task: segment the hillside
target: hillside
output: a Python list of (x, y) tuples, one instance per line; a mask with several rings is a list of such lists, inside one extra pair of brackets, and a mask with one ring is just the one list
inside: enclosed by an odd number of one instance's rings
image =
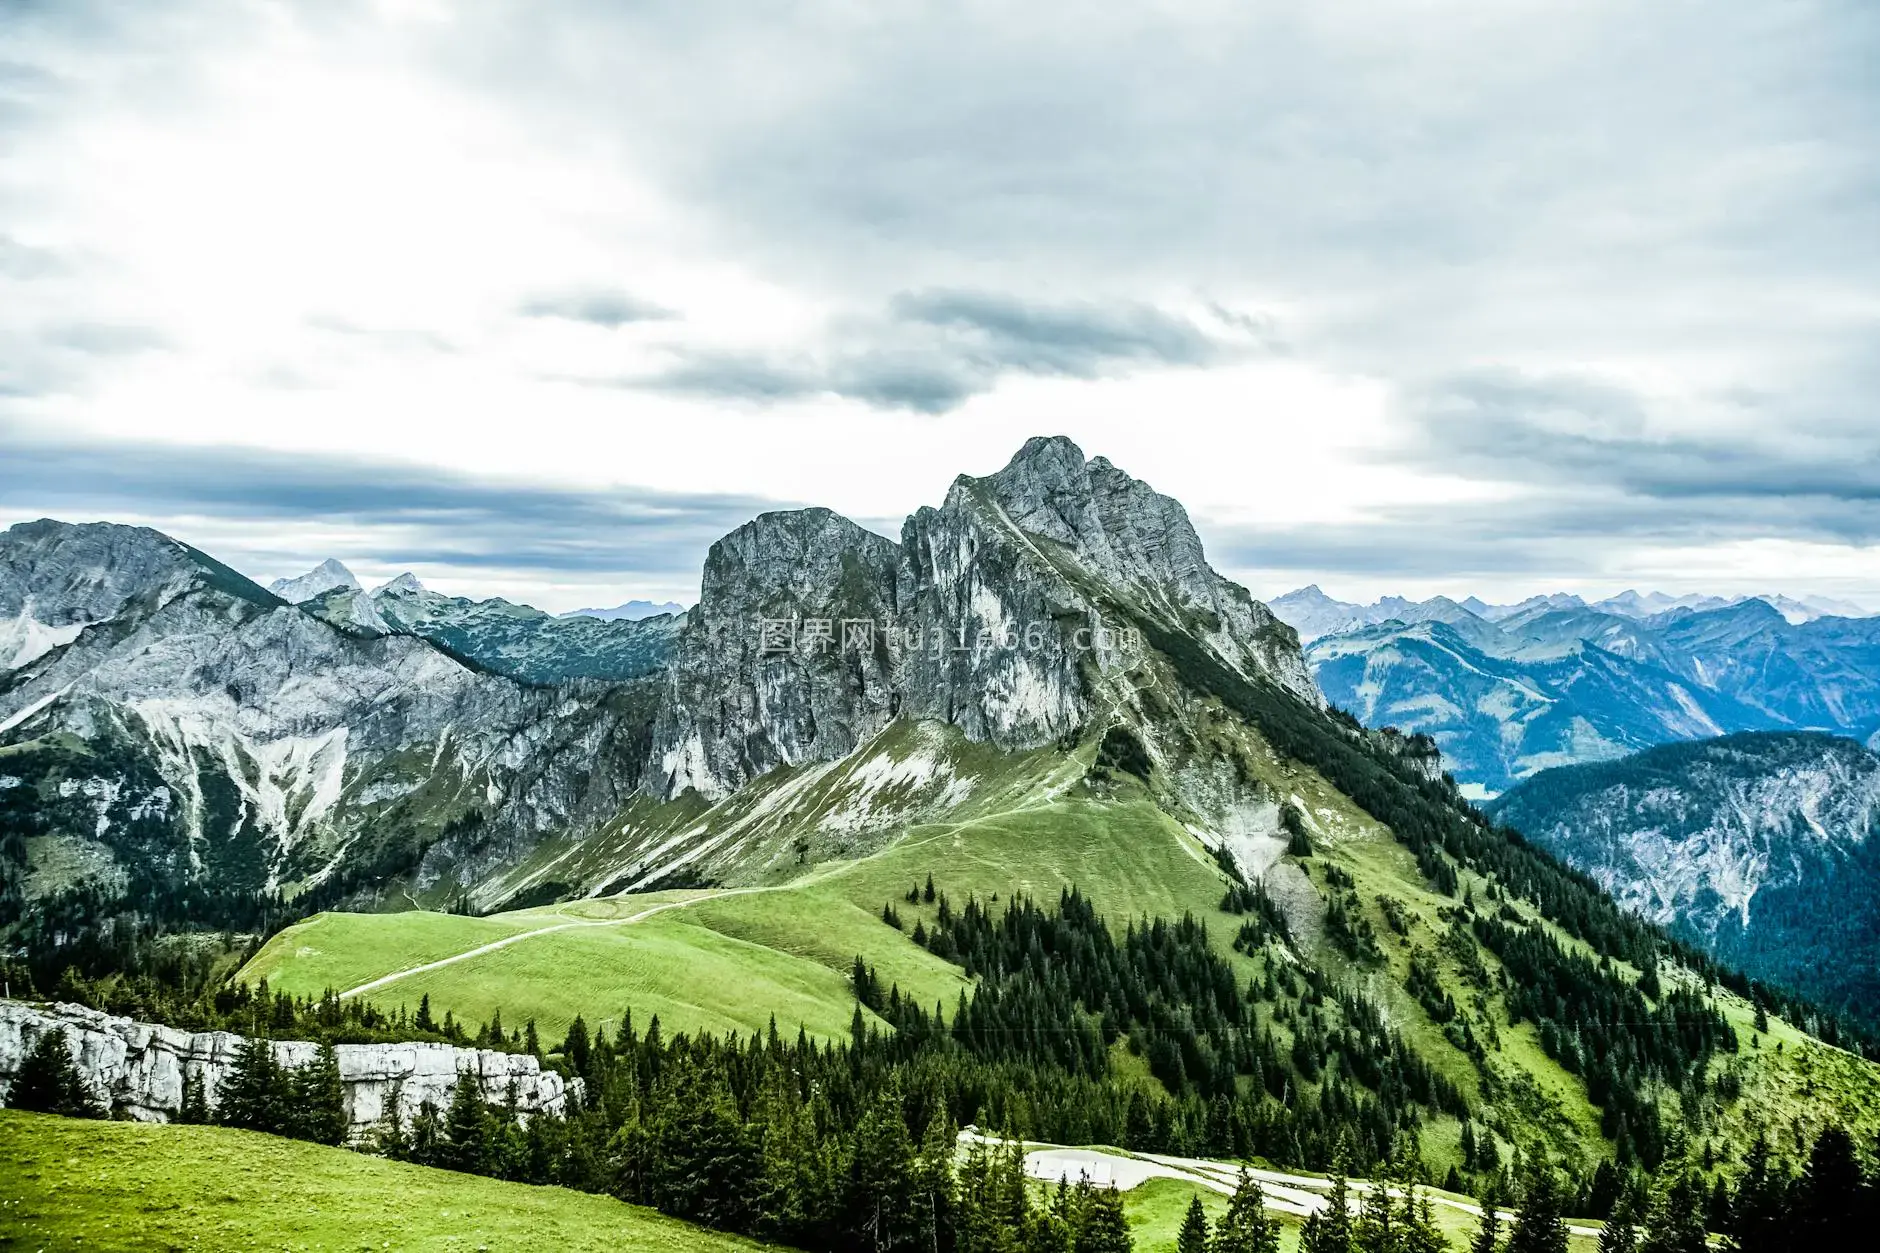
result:
[[(17, 673), (0, 700), (27, 700), (61, 674), (77, 685), (19, 716), (5, 747), (39, 771), (5, 794), (57, 839), (19, 854), (38, 883), (55, 864), (80, 883), (101, 839), (58, 807), (89, 795), (77, 769), (101, 743), (76, 716), (75, 693), (139, 711), (153, 690), (196, 710), (215, 734), (247, 734), (256, 760), (294, 759), (247, 702), (346, 725), (347, 760), (332, 767), (341, 802), (388, 796), (370, 747), (389, 745), (416, 794), (447, 797), (447, 825), (355, 870), (372, 812), (341, 803), (278, 857), (329, 850), (333, 886), (261, 877), (256, 895), (289, 918), (240, 975), (275, 992), (411, 1011), (422, 998), (463, 1026), (534, 1019), (550, 1044), (571, 1024), (660, 1024), (702, 1050), (779, 1025), (765, 1065), (844, 1066), (860, 1088), (825, 1094), (852, 1121), (903, 1066), (947, 1099), (949, 1118), (1059, 1140), (1194, 1155), (1256, 1154), (1293, 1167), (1386, 1162), (1411, 1135), (1429, 1169), (1477, 1181), (1538, 1143), (1585, 1183), (1603, 1162), (1658, 1167), (1694, 1127), (1716, 1137), (1713, 1160), (1738, 1161), (1757, 1119), (1783, 1118), (1785, 1155), (1827, 1121), (1866, 1122), (1880, 1106), (1873, 1068), (1803, 1034), (1834, 1031), (1805, 1005), (1771, 999), (1778, 1049), (1753, 1030), (1747, 983), (1620, 909), (1600, 888), (1464, 804), (1429, 739), (1369, 729), (1326, 704), (1291, 628), (1210, 566), (1181, 505), (1063, 439), (1034, 439), (995, 475), (961, 479), (890, 541), (822, 508), (761, 515), (715, 543), (664, 670), (629, 684), (523, 685), (413, 636), (366, 637), (278, 603), (264, 613), (322, 648), (261, 657), (236, 624), (155, 636), (156, 648), (223, 649), (257, 671), (151, 667), (152, 648), (114, 652), (96, 627)], [(384, 713), (312, 698), (340, 662)], [(667, 1045), (622, 1038), (647, 1067), (620, 1081), (652, 1101)], [(406, 686), (369, 667), (373, 649), (421, 658), (432, 680)], [(21, 929), (46, 983), (63, 976), (59, 939)], [(633, 1106), (624, 1096), (592, 1114), (605, 1138)], [(200, 867), (225, 874), (223, 850), (204, 837)], [(840, 1063), (817, 1043), (845, 1039), (859, 1051)], [(139, 795), (179, 793), (159, 772)], [(464, 912), (390, 911), (394, 901)]]
[(563, 1189), (503, 1182), (250, 1132), (221, 1128), (82, 1121), (0, 1110), (0, 1246), (33, 1248), (146, 1249), (154, 1247), (276, 1247), (351, 1251), (393, 1240), (399, 1249), (538, 1249), (732, 1252), (763, 1247), (747, 1240), (706, 1230), (606, 1198)]
[(1618, 761), (1542, 772), (1493, 803), (1491, 812), (1590, 874), (1627, 907), (1696, 940), (1719, 959), (1873, 1023), (1880, 1019), (1880, 770), (1880, 759), (1857, 743), (1824, 735), (1753, 733), (1657, 748)]

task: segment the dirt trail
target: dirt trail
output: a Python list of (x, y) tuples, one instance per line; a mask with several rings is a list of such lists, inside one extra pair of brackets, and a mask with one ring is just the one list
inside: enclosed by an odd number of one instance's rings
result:
[(341, 1000), (371, 992), (395, 982), (488, 954), (525, 940), (572, 929), (629, 926), (663, 912), (738, 896), (808, 888), (847, 874), (862, 865), (888, 853), (941, 839), (968, 824), (1010, 816), (1040, 807), (1035, 803), (951, 823), (921, 824), (919, 837), (909, 834), (861, 858), (836, 863), (785, 883), (710, 890), (682, 900), (663, 902), (624, 918), (571, 920), (507, 936), (440, 959), (395, 971), (337, 993)]

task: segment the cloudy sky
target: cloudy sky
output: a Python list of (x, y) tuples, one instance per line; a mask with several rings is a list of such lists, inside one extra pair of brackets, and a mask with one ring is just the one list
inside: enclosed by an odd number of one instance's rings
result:
[(0, 524), (43, 515), (146, 522), (268, 579), (337, 555), (369, 579), (410, 567), (442, 589), (566, 608), (643, 596), (691, 600), (710, 540), (765, 507), (823, 503), (888, 532), (959, 473), (990, 473), (1030, 434), (1062, 433), (1188, 503), (1216, 563), (1265, 596), (1311, 580), (1344, 597), (1657, 588), (1832, 594), (1880, 605), (1880, 5), (1673, 0), (1057, 3), (201, 3), (0, 3)]

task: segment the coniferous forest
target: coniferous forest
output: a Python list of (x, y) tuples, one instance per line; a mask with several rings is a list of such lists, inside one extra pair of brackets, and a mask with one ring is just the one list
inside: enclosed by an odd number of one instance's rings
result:
[[(436, 1021), (427, 1002), (410, 1015), (326, 996), (313, 1001), (239, 987), (139, 1004), (189, 1025), (228, 1027), (251, 1036), (212, 1108), (198, 1088), (185, 1094), (183, 1121), (206, 1121), (333, 1144), (346, 1135), (333, 1042), (424, 1037), (534, 1053), (581, 1083), (581, 1099), (562, 1116), (527, 1117), (465, 1081), (446, 1106), (383, 1122), (362, 1147), (402, 1160), (507, 1179), (605, 1193), (704, 1225), (812, 1250), (1128, 1249), (1119, 1196), (1105, 1188), (1027, 1186), (1012, 1138), (1281, 1164), (1388, 1183), (1353, 1195), (1349, 1221), (1328, 1209), (1301, 1233), (1308, 1253), (1395, 1253), (1444, 1247), (1431, 1217), (1417, 1148), (1421, 1127), (1438, 1115), (1462, 1119), (1468, 1174), (1440, 1182), (1520, 1209), (1509, 1224), (1487, 1217), (1475, 1249), (1564, 1249), (1564, 1214), (1610, 1219), (1602, 1248), (1652, 1250), (1702, 1249), (1705, 1231), (1729, 1233), (1743, 1251), (1807, 1248), (1871, 1214), (1877, 1190), (1845, 1132), (1825, 1131), (1800, 1173), (1786, 1173), (1759, 1142), (1739, 1178), (1695, 1170), (1675, 1130), (1668, 1145), (1641, 1092), (1719, 1047), (1722, 1024), (1672, 995), (1653, 1013), (1611, 997), (1594, 964), (1489, 913), (1473, 918), (1481, 940), (1520, 973), (1521, 1010), (1545, 1024), (1595, 1024), (1600, 1030), (1559, 1032), (1558, 1054), (1585, 1073), (1620, 1141), (1620, 1160), (1578, 1175), (1533, 1145), (1502, 1161), (1461, 1094), (1405, 1047), (1375, 1008), (1305, 965), (1270, 963), (1261, 977), (1241, 984), (1194, 918), (1111, 927), (1076, 890), (1066, 890), (1051, 910), (1020, 897), (997, 908), (939, 897), (936, 921), (916, 938), (978, 978), (975, 993), (950, 1007), (913, 1004), (858, 957), (852, 978), (858, 1002), (848, 1040), (828, 1043), (771, 1030), (750, 1037), (667, 1034), (656, 1019), (579, 1019), (552, 1049), (534, 1027)], [(79, 1116), (99, 1116), (49, 1032), (16, 1083), (13, 1105)], [(1246, 1183), (1200, 1248), (1265, 1249), (1274, 1224)], [(319, 1038), (327, 1047), (298, 1071), (275, 1063), (267, 1038)], [(98, 1000), (101, 987), (71, 974), (60, 996)], [(1141, 1059), (1155, 1083), (1116, 1063), (1122, 1054)], [(864, 1004), (894, 1029), (870, 1025)]]

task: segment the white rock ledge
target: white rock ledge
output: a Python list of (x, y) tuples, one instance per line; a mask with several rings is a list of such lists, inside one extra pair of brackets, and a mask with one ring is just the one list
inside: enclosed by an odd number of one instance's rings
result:
[[(0, 1101), (10, 1091), (13, 1077), (42, 1032), (63, 1027), (76, 1065), (93, 1092), (113, 1110), (139, 1121), (168, 1122), (180, 1112), (184, 1075), (200, 1076), (212, 1108), (244, 1042), (242, 1036), (222, 1031), (194, 1033), (114, 1016), (76, 1005), (0, 1000)], [(402, 1083), (400, 1112), (407, 1122), (427, 1100), (443, 1111), (460, 1076), (474, 1076), (491, 1102), (505, 1102), (513, 1081), (521, 1114), (562, 1113), (571, 1097), (579, 1099), (581, 1082), (542, 1069), (535, 1057), (435, 1043), (405, 1042), (386, 1044), (339, 1044), (336, 1049), (352, 1139), (367, 1136), (381, 1119), (395, 1086)], [(282, 1065), (300, 1066), (314, 1059), (319, 1046), (306, 1041), (276, 1041), (272, 1048)]]

